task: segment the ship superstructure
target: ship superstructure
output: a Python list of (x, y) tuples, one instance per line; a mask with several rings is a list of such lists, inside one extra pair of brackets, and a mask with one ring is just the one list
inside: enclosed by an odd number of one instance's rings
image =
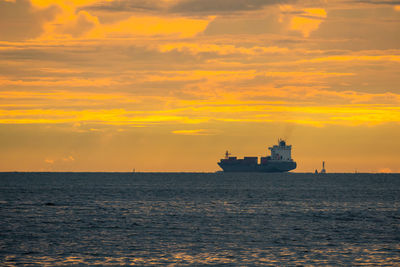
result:
[(270, 156), (261, 157), (259, 162), (258, 157), (244, 157), (243, 159), (239, 159), (236, 157), (231, 157), (227, 150), (225, 154), (225, 158), (220, 160), (217, 164), (226, 172), (286, 172), (295, 169), (297, 166), (296, 162), (291, 158), (291, 145), (286, 145), (285, 141), (279, 138), (278, 144), (268, 148), (271, 152)]

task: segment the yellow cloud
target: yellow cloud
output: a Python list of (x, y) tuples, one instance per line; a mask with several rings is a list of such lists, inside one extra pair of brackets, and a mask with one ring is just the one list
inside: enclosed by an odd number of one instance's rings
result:
[[(75, 78), (71, 78), (67, 80), (61, 80), (58, 78), (51, 78), (41, 77), (34, 80), (11, 80), (0, 77), (0, 86), (8, 85), (27, 86), (40, 86), (47, 87), (52, 86), (75, 87), (79, 86), (86, 87), (98, 87), (114, 85), (120, 85), (120, 83), (110, 78), (97, 78), (87, 79)], [(24, 77), (25, 79), (31, 77)]]
[(300, 31), (304, 37), (309, 37), (310, 33), (318, 28), (321, 21), (320, 21), (313, 19), (301, 17), (295, 17), (291, 20), (291, 24), (290, 28), (293, 30)]
[[(63, 0), (30, 0), (34, 6), (41, 7), (41, 8), (46, 7), (50, 5), (55, 4), (62, 6), (66, 6), (67, 5), (75, 7), (89, 5), (98, 2), (98, 0), (71, 0), (67, 1)], [(111, 0), (104, 0), (107, 1), (113, 1)]]
[(91, 101), (95, 104), (100, 102), (103, 103), (136, 103), (140, 100), (134, 98), (130, 98), (123, 94), (116, 94), (81, 92), (73, 92), (65, 91), (59, 90), (61, 91), (47, 92), (17, 91), (6, 91), (0, 92), (0, 99), (8, 100), (6, 105), (11, 105), (18, 106), (18, 104), (29, 105), (42, 105), (44, 102), (51, 106), (56, 106), (60, 103), (64, 103), (68, 102), (68, 106), (75, 106), (85, 104), (89, 104)]
[[(15, 110), (0, 110), (0, 123), (14, 123), (18, 124), (33, 123), (37, 124), (46, 123), (73, 123), (80, 122), (122, 125), (136, 124), (149, 125), (156, 123), (166, 123), (195, 124), (207, 122), (211, 120), (222, 121), (263, 122), (269, 121), (280, 122), (290, 122), (315, 125), (328, 124), (355, 125), (365, 124), (368, 125), (375, 125), (388, 122), (400, 123), (400, 108), (392, 106), (368, 105), (345, 105), (332, 107), (316, 106), (275, 105), (252, 102), (255, 104), (243, 104), (233, 105), (229, 102), (216, 105), (211, 102), (208, 102), (201, 106), (188, 106), (177, 109), (150, 111), (131, 111), (123, 109), (80, 110), (60, 110), (56, 109), (46, 110), (41, 109)], [(210, 134), (210, 132), (195, 129), (197, 130), (177, 130), (172, 133), (179, 134)]]
[(171, 122), (187, 124), (206, 122), (209, 119), (195, 116), (190, 117), (184, 114), (180, 114), (174, 110), (168, 111), (147, 111), (149, 112), (128, 111), (124, 109), (116, 109), (80, 110), (40, 109), (29, 109), (19, 110), (15, 109), (11, 110), (0, 109), (0, 123), (13, 124), (41, 124), (45, 123), (49, 124), (54, 123), (68, 123), (87, 122), (118, 125), (131, 124), (142, 124), (140, 125), (159, 123), (169, 123)]
[(156, 16), (145, 16), (135, 15), (113, 24), (102, 25), (99, 21), (97, 17), (86, 11), (79, 11), (79, 7), (96, 3), (97, 1), (61, 1), (33, 0), (34, 5), (41, 8), (56, 4), (62, 8), (62, 12), (53, 21), (49, 22), (45, 25), (45, 31), (41, 37), (42, 40), (63, 39), (75, 39), (81, 36), (94, 39), (128, 37), (160, 36), (191, 37), (205, 30), (210, 21), (215, 17), (201, 18), (196, 18)]
[(339, 61), (389, 61), (400, 62), (400, 55), (343, 55), (341, 56), (334, 56), (318, 58), (307, 60), (305, 61), (312, 62), (318, 62)]
[(202, 135), (200, 136), (207, 135), (215, 135), (216, 133), (217, 132), (205, 129), (197, 129), (195, 130), (178, 130), (172, 131), (173, 134), (184, 135)]
[(304, 9), (305, 15), (301, 16), (294, 16), (291, 20), (290, 28), (291, 30), (300, 31), (304, 37), (309, 37), (310, 33), (318, 29), (324, 18), (325, 19), (327, 15), (327, 14), (325, 10), (321, 8), (310, 8), (308, 9)]
[(65, 162), (68, 162), (75, 161), (75, 158), (74, 157), (70, 155), (71, 156), (68, 156), (61, 159)]
[(44, 161), (45, 163), (52, 164), (55, 162), (53, 159), (47, 159), (47, 157)]
[(99, 25), (96, 29), (91, 32), (90, 37), (96, 38), (107, 37), (126, 37), (153, 36), (160, 35), (164, 36), (187, 37), (192, 37), (199, 33), (204, 31), (209, 23), (213, 19), (212, 17), (205, 19), (195, 19), (180, 17), (168, 17), (146, 16), (133, 16), (128, 19), (117, 23), (108, 25)]
[(349, 73), (331, 72), (311, 72), (313, 71), (305, 72), (294, 72), (290, 71), (282, 72), (278, 72), (274, 71), (276, 72), (267, 72), (263, 73), (267, 76), (274, 77), (291, 77), (296, 78), (303, 77), (301, 78), (310, 77), (329, 77), (348, 76), (352, 76), (356, 75), (353, 73)]
[(86, 34), (92, 30), (100, 25), (97, 17), (92, 15), (85, 11), (78, 11), (79, 4), (82, 5), (92, 3), (95, 1), (78, 2), (80, 1), (51, 1), (33, 0), (33, 4), (38, 7), (42, 8), (55, 3), (59, 7), (61, 7), (61, 12), (59, 12), (54, 20), (46, 23), (44, 26), (45, 32), (37, 39), (39, 40), (47, 42), (51, 40), (71, 40), (76, 39), (80, 37), (86, 37)]

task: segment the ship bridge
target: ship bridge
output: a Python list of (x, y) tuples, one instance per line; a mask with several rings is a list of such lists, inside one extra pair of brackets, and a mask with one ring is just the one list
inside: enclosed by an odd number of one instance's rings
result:
[(278, 145), (274, 145), (273, 147), (270, 147), (267, 149), (271, 150), (271, 160), (288, 161), (292, 161), (291, 154), (291, 150), (292, 146), (290, 145), (287, 146), (285, 141), (281, 139), (278, 140)]

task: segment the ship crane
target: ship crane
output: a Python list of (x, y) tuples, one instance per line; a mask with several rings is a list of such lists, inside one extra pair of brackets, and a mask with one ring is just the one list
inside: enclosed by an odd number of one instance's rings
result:
[(225, 154), (225, 159), (229, 159), (229, 156), (232, 154), (230, 153), (229, 153), (228, 149)]

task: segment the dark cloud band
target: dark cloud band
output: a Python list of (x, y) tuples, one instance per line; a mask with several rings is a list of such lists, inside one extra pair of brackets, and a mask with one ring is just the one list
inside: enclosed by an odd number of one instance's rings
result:
[(295, 2), (295, 0), (181, 0), (171, 5), (162, 4), (162, 1), (148, 0), (116, 0), (118, 1), (107, 2), (103, 2), (83, 8), (83, 9), (110, 12), (156, 12), (168, 14), (195, 15), (214, 15), (226, 13), (231, 13), (249, 11), (261, 9), (266, 6), (278, 4), (286, 4), (291, 2)]
[(261, 9), (266, 6), (271, 5), (288, 3), (294, 1), (276, 0), (184, 0), (179, 2), (175, 5), (171, 7), (169, 11), (173, 13), (186, 13), (193, 14), (191, 13), (202, 14), (214, 14), (232, 12), (236, 12), (256, 10)]
[(98, 11), (115, 12), (145, 12), (160, 11), (163, 9), (160, 1), (150, 0), (118, 0), (110, 2), (100, 2), (93, 5), (87, 6), (81, 9)]

